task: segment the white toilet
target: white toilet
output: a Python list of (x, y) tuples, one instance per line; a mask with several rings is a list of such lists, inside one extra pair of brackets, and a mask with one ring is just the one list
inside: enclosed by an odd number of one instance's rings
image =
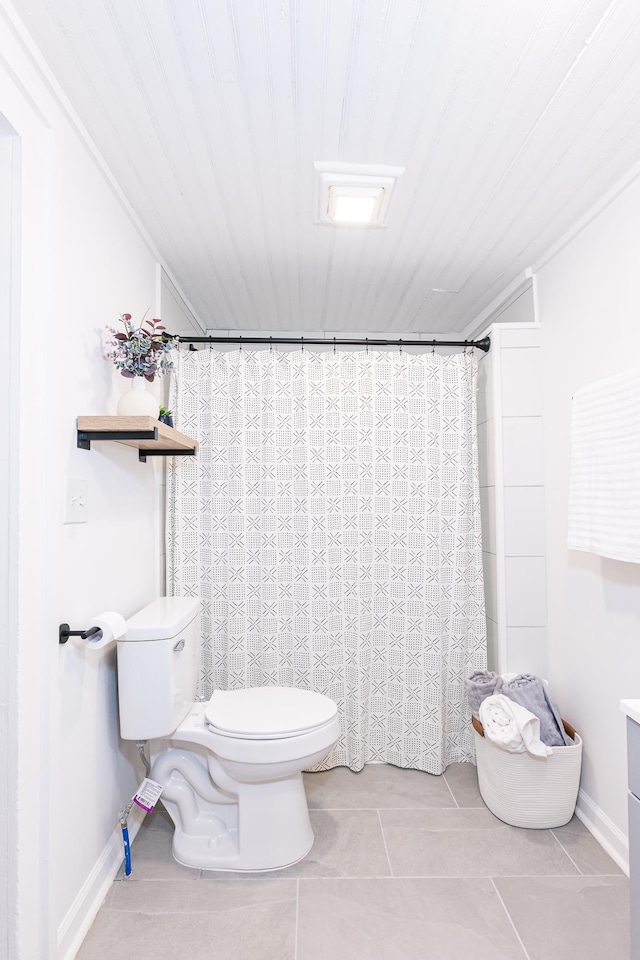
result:
[(313, 841), (301, 771), (324, 758), (338, 739), (339, 727), (336, 703), (327, 697), (310, 691), (279, 687), (262, 687), (233, 691), (216, 691), (208, 702), (195, 702), (199, 657), (199, 599), (162, 597), (129, 619), (126, 634), (117, 644), (120, 727), (123, 739), (140, 741), (149, 739), (164, 741), (153, 745), (152, 778), (165, 787), (162, 800), (174, 823), (173, 854), (180, 863), (202, 869), (240, 871), (274, 870), (294, 863), (308, 854)]

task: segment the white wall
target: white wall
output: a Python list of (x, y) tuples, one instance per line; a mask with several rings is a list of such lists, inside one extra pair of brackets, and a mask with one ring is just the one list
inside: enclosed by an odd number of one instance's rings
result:
[[(18, 864), (11, 878), (17, 908), (9, 933), (10, 958), (39, 960), (70, 953), (120, 855), (116, 824), (117, 808), (129, 798), (141, 774), (132, 751), (118, 739), (114, 651), (89, 652), (70, 643), (59, 648), (56, 635), (60, 621), (82, 628), (99, 610), (116, 609), (128, 616), (157, 595), (160, 581), (158, 548), (160, 464), (153, 460), (141, 465), (134, 450), (117, 444), (97, 445), (89, 452), (76, 449), (75, 416), (114, 412), (119, 392), (127, 385), (101, 357), (102, 328), (127, 310), (136, 318), (156, 306), (156, 256), (78, 131), (73, 115), (36, 65), (37, 55), (8, 4), (0, 0), (0, 114), (16, 132), (21, 198), (19, 220), (20, 275), (15, 292), (16, 380), (15, 408), (19, 433), (19, 502), (11, 519), (18, 524), (18, 625), (8, 644), (15, 685), (16, 780), (13, 784)], [(80, 525), (62, 525), (63, 497), (67, 478), (84, 478), (88, 485), (88, 523)]]
[(567, 718), (574, 724), (584, 739), (584, 762), (579, 810), (620, 859), (624, 859), (627, 833), (625, 727), (618, 703), (621, 698), (638, 696), (640, 688), (640, 566), (566, 550), (571, 397), (583, 385), (639, 365), (640, 337), (638, 310), (640, 296), (640, 182), (636, 181), (546, 264), (539, 269), (536, 278), (538, 313), (543, 329), (544, 357), (545, 446), (547, 501), (547, 541), (550, 672), (555, 693)]
[(15, 911), (15, 886), (9, 881), (15, 876), (16, 868), (12, 839), (15, 833), (15, 814), (13, 798), (16, 781), (15, 751), (9, 747), (15, 739), (15, 723), (12, 715), (13, 687), (10, 681), (14, 655), (8, 639), (16, 633), (17, 613), (17, 600), (14, 575), (17, 550), (16, 525), (10, 515), (10, 506), (16, 507), (16, 462), (18, 454), (15, 406), (12, 402), (16, 382), (15, 373), (18, 356), (11, 323), (13, 309), (12, 298), (17, 243), (14, 239), (13, 216), (16, 204), (17, 180), (14, 171), (17, 166), (16, 137), (0, 120), (0, 334), (8, 362), (5, 367), (5, 373), (0, 379), (0, 407), (3, 411), (3, 455), (0, 459), (0, 534), (0, 681), (0, 833), (0, 956), (8, 956), (11, 944), (11, 919)]

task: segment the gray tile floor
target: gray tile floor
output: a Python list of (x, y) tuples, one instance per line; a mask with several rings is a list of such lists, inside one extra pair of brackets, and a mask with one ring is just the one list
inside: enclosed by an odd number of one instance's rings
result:
[(308, 858), (292, 867), (269, 874), (235, 875), (187, 869), (171, 859), (171, 824), (161, 811), (147, 818), (133, 846), (133, 878), (114, 883), (79, 953), (78, 960), (117, 960), (130, 956), (148, 960), (464, 960), (629, 960), (628, 880), (578, 820), (551, 831), (523, 830), (504, 825), (483, 806), (473, 765), (451, 765), (442, 778), (383, 765), (370, 765), (357, 775), (344, 768), (304, 776), (316, 841)]

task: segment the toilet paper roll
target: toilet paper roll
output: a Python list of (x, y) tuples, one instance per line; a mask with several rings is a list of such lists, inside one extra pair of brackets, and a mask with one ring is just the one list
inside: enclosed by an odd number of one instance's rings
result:
[(90, 623), (89, 628), (97, 627), (101, 630), (101, 634), (96, 634), (83, 641), (84, 645), (92, 649), (104, 648), (123, 636), (126, 631), (126, 622), (123, 616), (117, 612), (113, 611), (106, 611), (92, 618)]

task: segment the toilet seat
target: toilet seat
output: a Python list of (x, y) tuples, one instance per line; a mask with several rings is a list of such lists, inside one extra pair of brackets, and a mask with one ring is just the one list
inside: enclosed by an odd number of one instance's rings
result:
[(314, 731), (332, 722), (338, 713), (335, 702), (323, 695), (312, 691), (272, 686), (230, 691), (215, 691), (205, 710), (205, 721), (212, 731), (222, 736), (246, 740), (264, 740), (285, 739)]

